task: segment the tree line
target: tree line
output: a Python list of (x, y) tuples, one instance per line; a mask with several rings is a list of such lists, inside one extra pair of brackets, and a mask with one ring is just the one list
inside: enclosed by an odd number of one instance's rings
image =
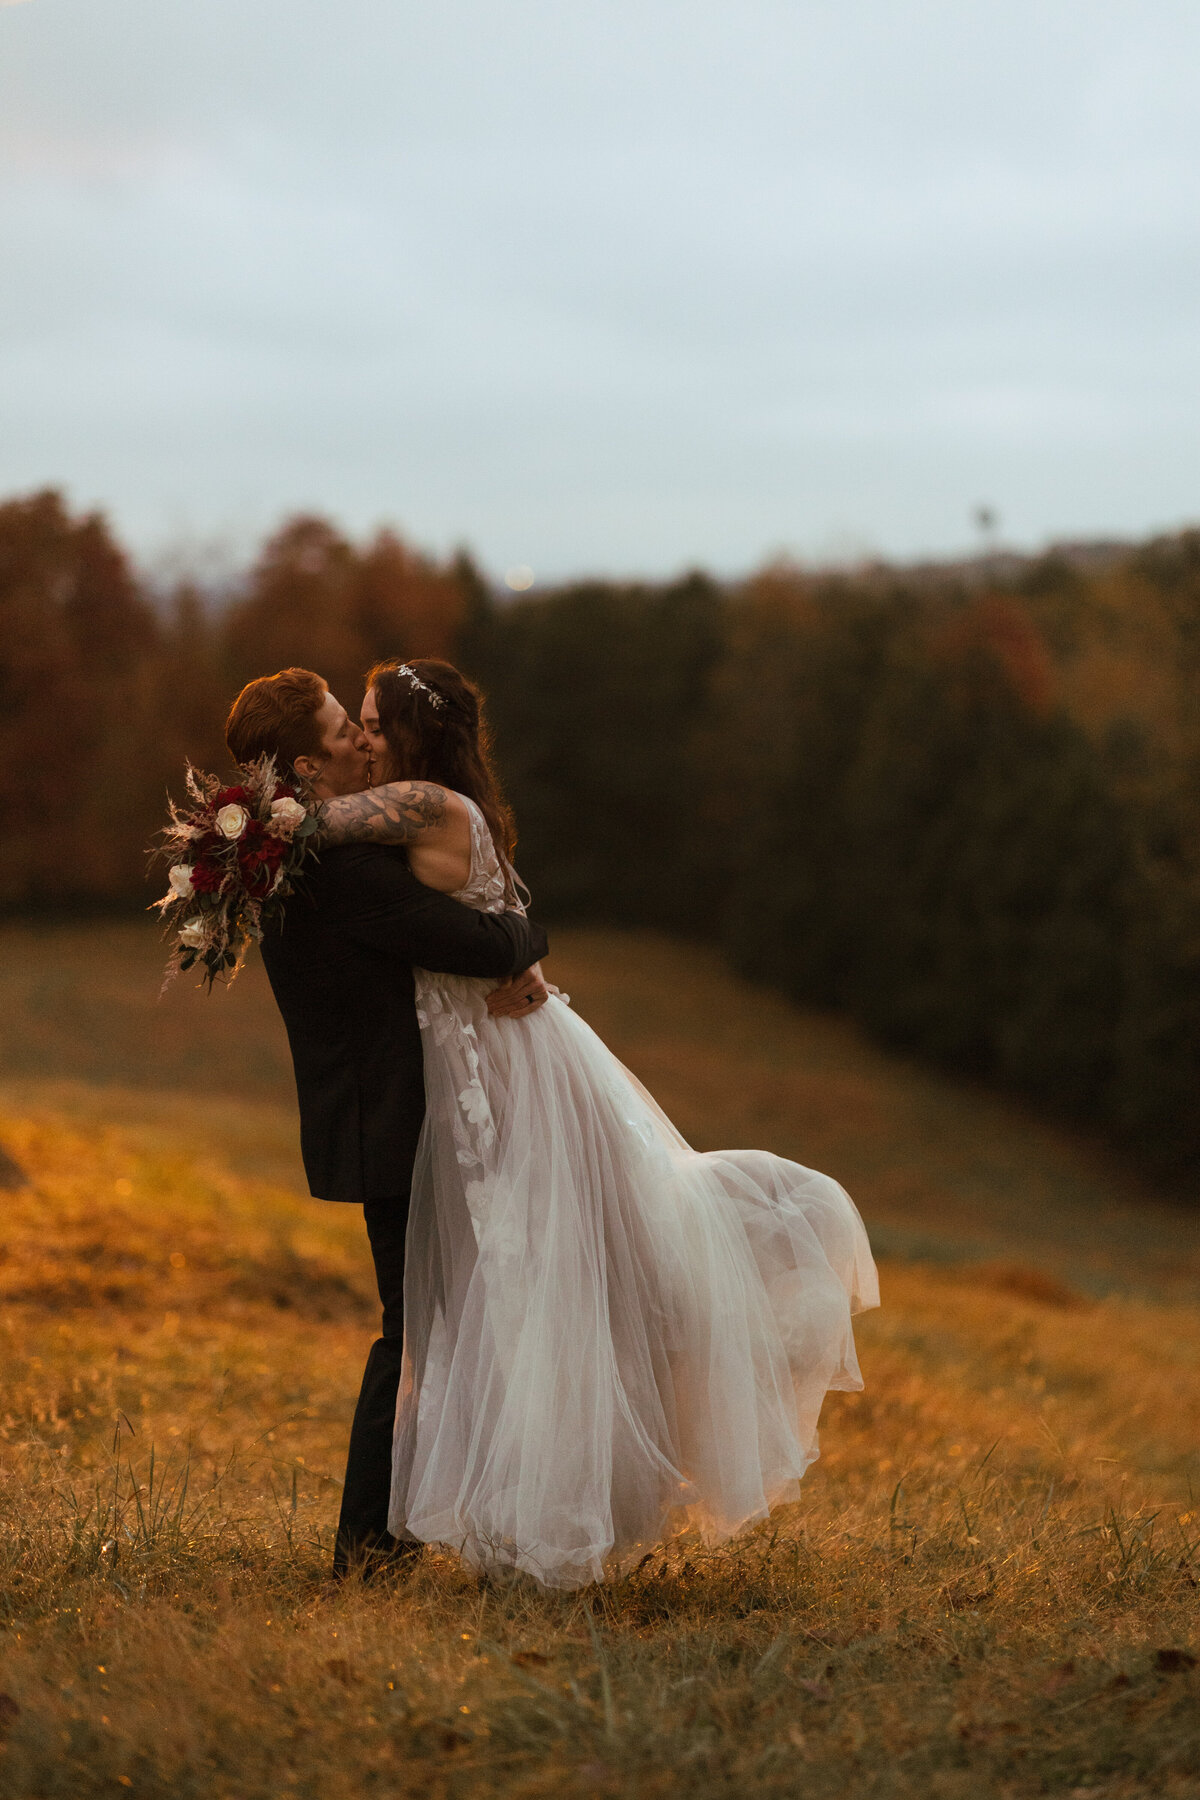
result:
[(818, 574), (782, 565), (730, 586), (698, 573), (660, 584), (577, 583), (521, 600), (497, 600), (465, 554), (439, 564), (385, 532), (358, 546), (321, 518), (294, 518), (269, 540), (233, 596), (217, 606), (184, 584), (166, 601), (150, 597), (102, 517), (72, 516), (59, 495), (44, 493), (0, 505), (0, 902), (11, 910), (122, 902), (143, 894), (144, 851), (185, 758), (221, 767), (220, 727), (231, 696), (247, 678), (296, 662), (317, 669), (353, 708), (369, 663), (388, 654), (451, 656), (486, 689), (499, 763), (521, 832), (519, 864), (545, 917), (657, 927), (718, 941), (738, 968), (803, 1002), (846, 1010), (886, 1042), (1010, 1088), (1116, 1139), (1160, 1172), (1184, 1180), (1200, 1153), (1200, 707), (1200, 531), (1177, 534), (1095, 560), (1056, 554), (1004, 563)]

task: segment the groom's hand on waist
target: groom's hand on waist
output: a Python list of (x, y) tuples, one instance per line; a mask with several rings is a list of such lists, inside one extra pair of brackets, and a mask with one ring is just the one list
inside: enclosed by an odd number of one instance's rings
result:
[(538, 964), (499, 986), (489, 994), (486, 1004), (488, 1013), (494, 1017), (520, 1018), (529, 1016), (541, 1007), (556, 989), (545, 982)]

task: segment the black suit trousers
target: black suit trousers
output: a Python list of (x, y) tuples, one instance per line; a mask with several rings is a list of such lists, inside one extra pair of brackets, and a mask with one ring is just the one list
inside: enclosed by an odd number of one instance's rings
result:
[(403, 1351), (403, 1296), (405, 1241), (409, 1208), (408, 1191), (401, 1195), (367, 1200), (363, 1209), (383, 1312), (381, 1337), (376, 1340), (369, 1353), (352, 1426), (335, 1551), (335, 1569), (341, 1571), (356, 1560), (395, 1547), (386, 1527), (390, 1494), (393, 1430)]

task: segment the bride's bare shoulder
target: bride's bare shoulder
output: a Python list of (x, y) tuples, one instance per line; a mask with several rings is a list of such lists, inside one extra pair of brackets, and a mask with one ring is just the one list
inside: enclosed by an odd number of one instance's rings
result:
[(421, 839), (457, 837), (469, 820), (467, 804), (461, 795), (436, 783), (418, 780), (391, 782), (351, 795), (338, 796), (324, 802), (320, 811), (322, 837), (327, 844), (374, 842), (411, 843)]

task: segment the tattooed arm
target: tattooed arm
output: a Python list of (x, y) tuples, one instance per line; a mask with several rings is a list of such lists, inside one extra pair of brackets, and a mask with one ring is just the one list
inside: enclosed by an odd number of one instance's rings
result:
[(440, 830), (443, 834), (452, 814), (462, 812), (460, 797), (435, 784), (423, 781), (400, 781), (351, 795), (340, 796), (325, 801), (320, 809), (321, 841), (326, 845), (360, 843), (410, 844), (426, 835)]
[(439, 785), (424, 781), (401, 781), (324, 801), (321, 810), (321, 835), (318, 842), (328, 846), (365, 843), (405, 847), (412, 873), (425, 885), (446, 893), (455, 893), (469, 880), (471, 867), (471, 831), (468, 810), (461, 796)]

